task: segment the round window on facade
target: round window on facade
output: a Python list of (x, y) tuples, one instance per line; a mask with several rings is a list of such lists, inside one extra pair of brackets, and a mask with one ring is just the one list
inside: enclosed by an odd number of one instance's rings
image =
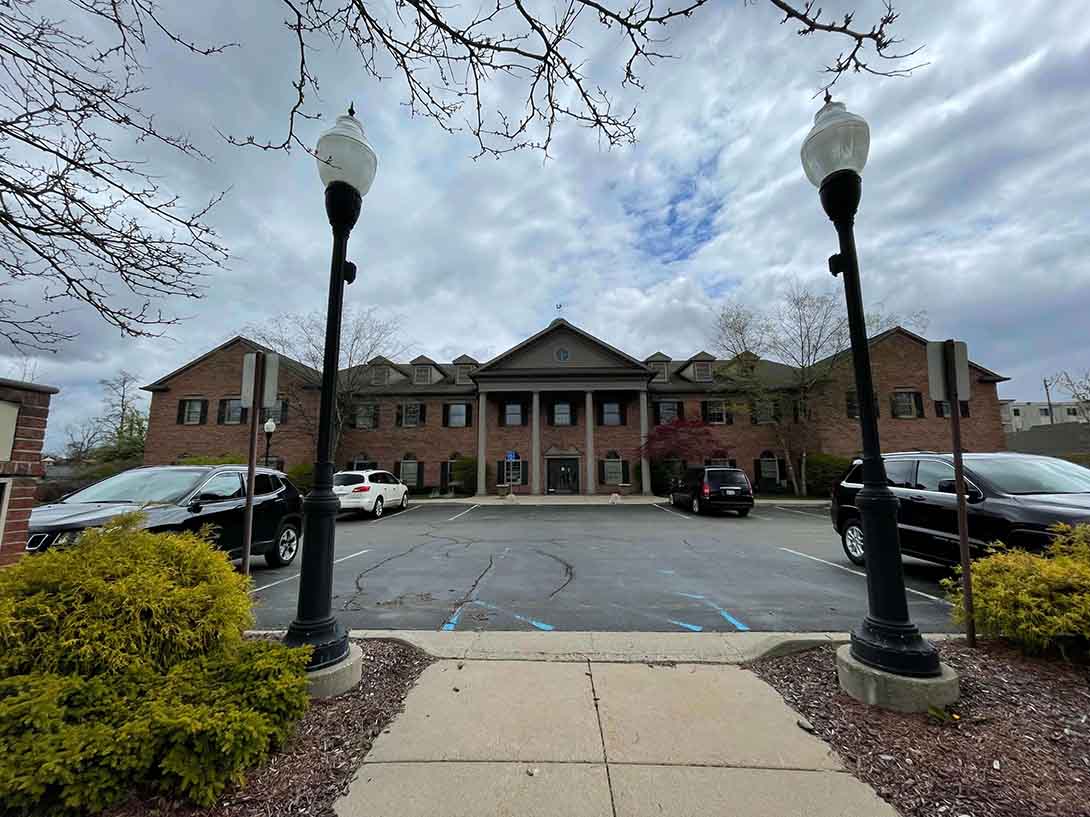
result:
[(565, 348), (561, 347), (556, 350), (555, 355), (556, 360), (560, 362), (568, 362), (570, 355), (569, 351)]

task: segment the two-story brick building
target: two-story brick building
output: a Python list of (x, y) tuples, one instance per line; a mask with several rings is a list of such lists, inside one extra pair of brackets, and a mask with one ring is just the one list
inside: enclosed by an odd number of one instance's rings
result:
[[(402, 364), (379, 356), (351, 374), (356, 386), (354, 409), (340, 436), (337, 459), (340, 468), (387, 468), (417, 488), (448, 487), (454, 460), (465, 456), (477, 459), (479, 493), (494, 492), (500, 486), (518, 493), (576, 493), (649, 492), (651, 471), (646, 442), (654, 427), (682, 418), (703, 420), (713, 441), (704, 459), (744, 467), (756, 481), (786, 483), (776, 424), (759, 409), (741, 410), (718, 374), (731, 363), (702, 352), (678, 361), (660, 352), (639, 360), (559, 318), (542, 331), (484, 364), (464, 355), (446, 364), (423, 356)], [(169, 463), (187, 454), (213, 455), (246, 450), (245, 416), (237, 404), (243, 354), (262, 347), (244, 338), (235, 338), (147, 387), (153, 394), (145, 458), (148, 463)], [(926, 340), (899, 327), (870, 339), (882, 439), (886, 450), (949, 449), (948, 409), (927, 399)], [(836, 367), (811, 405), (809, 449), (850, 457), (860, 448), (850, 365)], [(313, 434), (295, 416), (312, 416), (318, 400), (318, 372), (291, 361), (281, 372), (282, 399), (275, 451), (288, 467), (313, 457)], [(971, 451), (1004, 449), (996, 385), (1006, 378), (974, 363), (972, 398), (961, 405), (965, 446)], [(769, 389), (790, 400), (793, 370), (774, 361), (756, 360), (757, 372)]]

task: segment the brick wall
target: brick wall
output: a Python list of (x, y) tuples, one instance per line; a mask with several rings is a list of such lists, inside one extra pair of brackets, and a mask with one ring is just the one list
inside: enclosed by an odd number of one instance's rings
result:
[[(256, 350), (240, 340), (173, 377), (168, 385), (169, 390), (152, 392), (144, 459), (145, 465), (169, 464), (184, 456), (216, 456), (239, 453), (244, 459), (248, 451), (249, 424), (217, 425), (217, 410), (220, 399), (240, 396), (244, 355)], [(318, 391), (302, 390), (302, 382), (282, 364), (279, 374), (279, 390), (289, 401), (287, 421), (279, 425), (271, 440), (270, 458), (282, 457), (287, 467), (313, 461), (315, 443), (308, 425), (304, 419), (304, 411), (312, 417), (317, 413)], [(206, 424), (201, 425), (184, 425), (177, 422), (178, 402), (187, 397), (208, 399)], [(264, 434), (259, 432), (259, 462), (264, 456)]]
[(9, 461), (0, 461), (0, 478), (6, 482), (7, 510), (0, 547), (0, 565), (11, 563), (24, 553), (30, 512), (36, 504), (36, 494), (38, 482), (44, 472), (41, 462), (41, 455), (47, 424), (51, 395), (56, 391), (45, 386), (45, 391), (8, 385), (0, 386), (0, 400), (19, 405), (11, 457)]

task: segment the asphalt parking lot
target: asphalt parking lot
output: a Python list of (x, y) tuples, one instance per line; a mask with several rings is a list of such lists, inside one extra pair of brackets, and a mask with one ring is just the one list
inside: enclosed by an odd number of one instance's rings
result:
[[(344, 625), (359, 629), (650, 631), (847, 631), (866, 613), (865, 577), (844, 556), (824, 508), (779, 506), (766, 501), (744, 520), (731, 515), (696, 517), (667, 505), (565, 506), (479, 506), (420, 503), (377, 520), (343, 517), (338, 521), (333, 608)], [(253, 570), (256, 625), (263, 629), (284, 629), (294, 616), (298, 589), (298, 564), (270, 570), (258, 560)], [(912, 618), (924, 632), (950, 631), (949, 611), (937, 582), (950, 572), (937, 566), (906, 559), (905, 570)]]

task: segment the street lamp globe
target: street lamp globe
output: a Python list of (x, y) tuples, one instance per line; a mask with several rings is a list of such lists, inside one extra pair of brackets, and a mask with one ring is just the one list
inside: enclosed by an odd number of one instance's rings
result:
[(829, 100), (815, 115), (813, 126), (805, 138), (801, 150), (802, 165), (808, 179), (816, 187), (820, 188), (831, 175), (840, 171), (850, 171), (860, 175), (868, 158), (870, 137), (868, 123), (860, 116), (848, 111), (843, 103)]
[(275, 432), (277, 427), (275, 421), (271, 417), (264, 423), (264, 432), (267, 434), (271, 434)]
[(320, 178), (326, 187), (336, 182), (343, 182), (352, 187), (361, 197), (366, 195), (370, 189), (377, 171), (377, 155), (367, 140), (361, 123), (354, 115), (354, 109), (350, 106), (348, 114), (339, 116), (334, 126), (323, 133), (317, 141), (316, 154)]

